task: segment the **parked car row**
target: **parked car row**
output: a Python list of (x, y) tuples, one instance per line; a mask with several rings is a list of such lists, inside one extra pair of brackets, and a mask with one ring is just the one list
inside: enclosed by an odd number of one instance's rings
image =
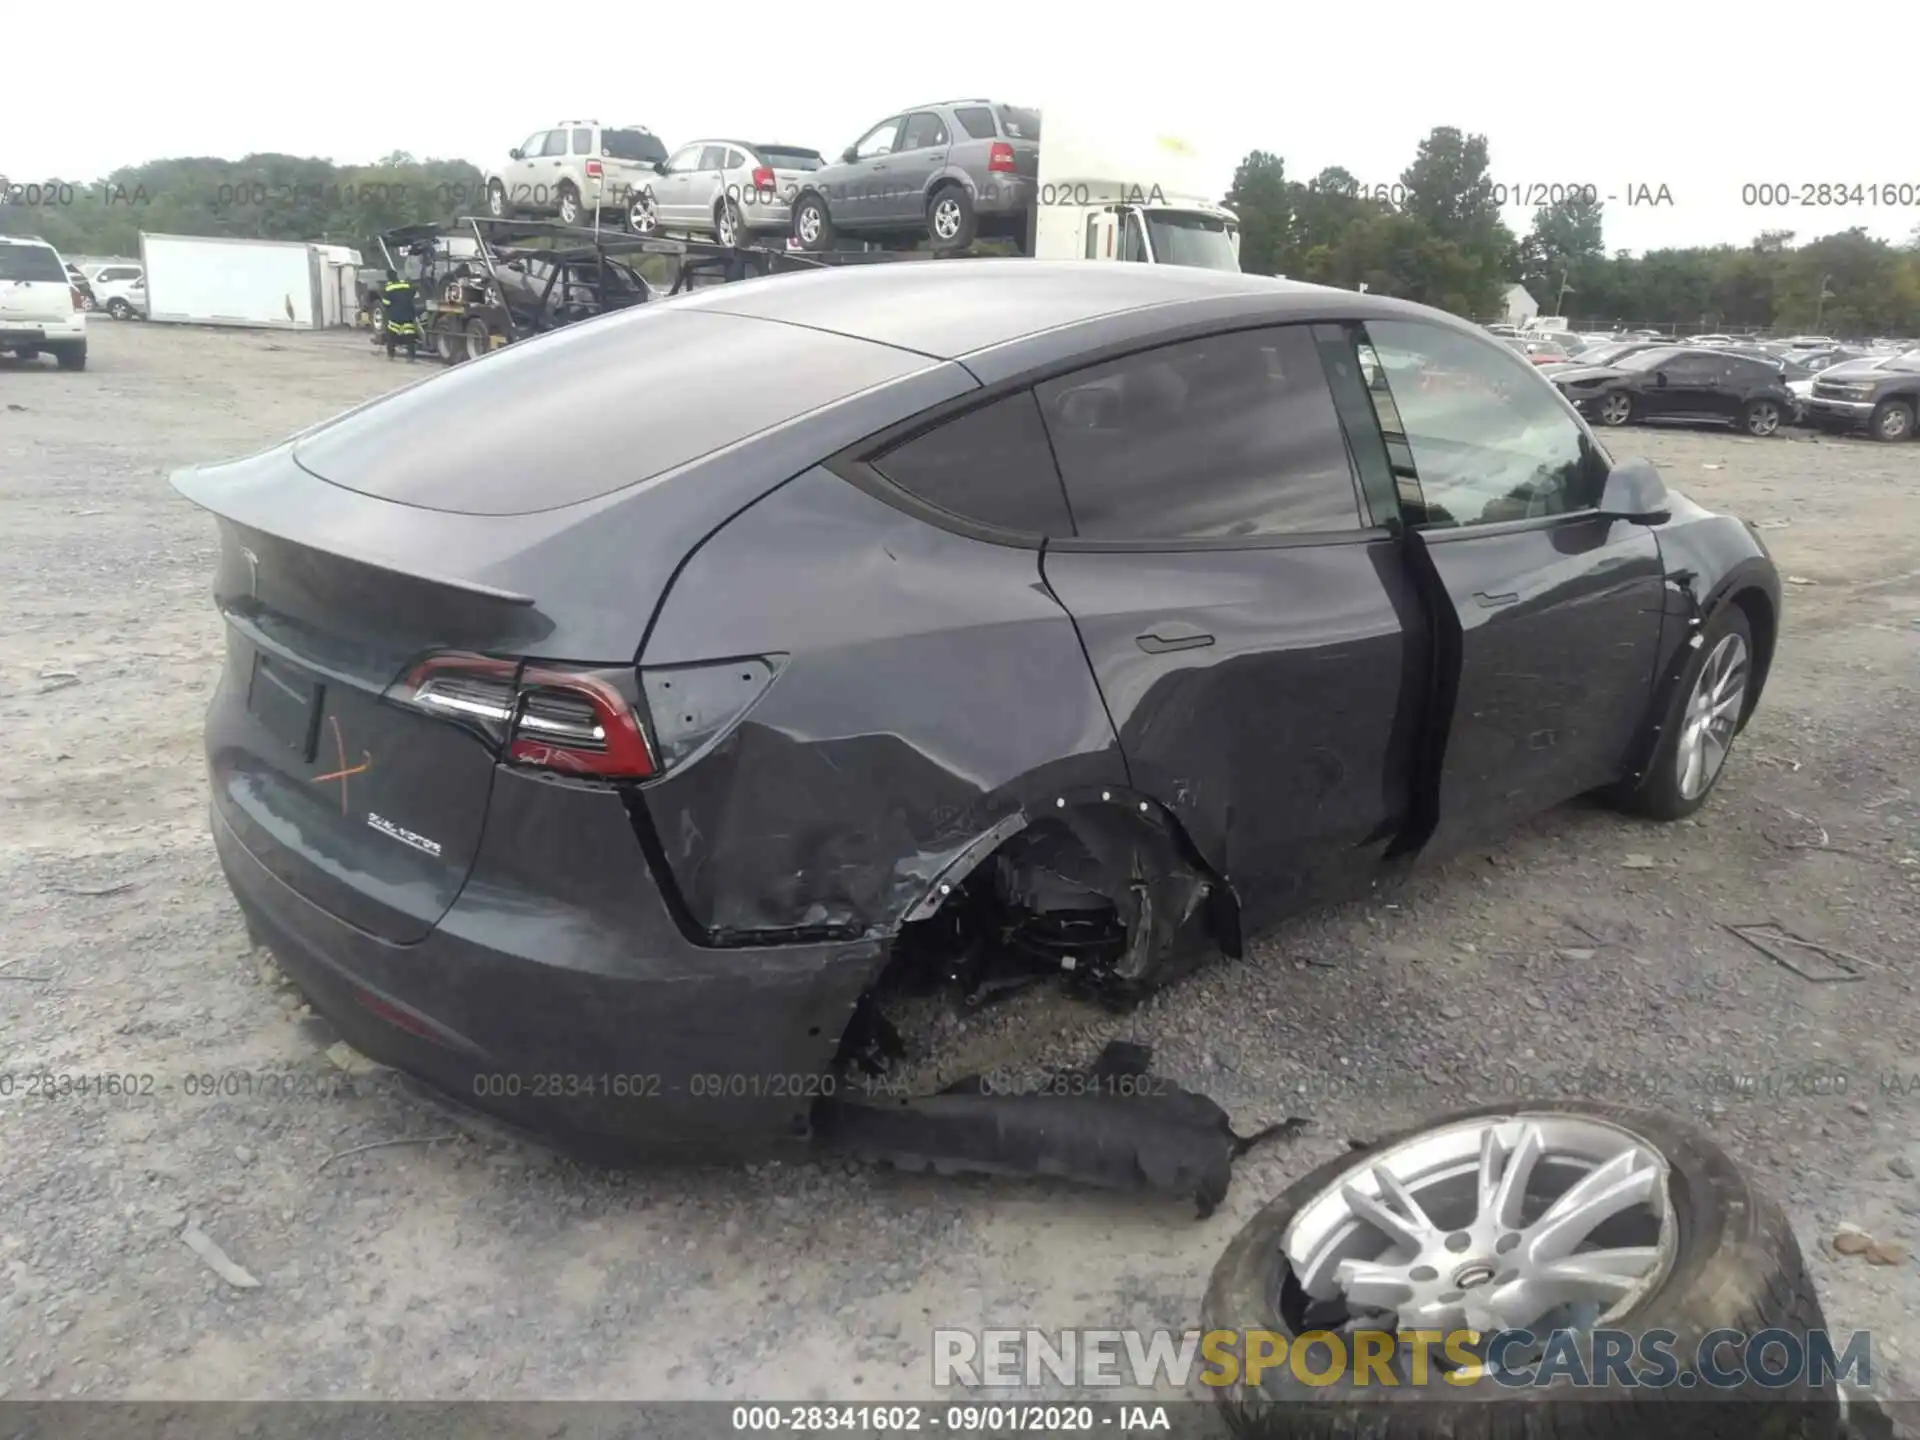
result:
[(831, 160), (811, 146), (727, 137), (696, 138), (671, 151), (645, 126), (612, 127), (590, 120), (569, 121), (535, 133), (510, 151), (508, 163), (486, 177), (487, 207), (496, 218), (549, 214), (570, 225), (611, 208), (635, 234), (687, 234), (732, 246), (770, 238), (811, 251), (830, 250), (841, 236), (876, 241), (932, 240), (937, 247), (960, 249), (985, 233), (1024, 239), (1035, 198), (1040, 118), (1037, 111), (984, 98), (912, 106), (880, 121)]

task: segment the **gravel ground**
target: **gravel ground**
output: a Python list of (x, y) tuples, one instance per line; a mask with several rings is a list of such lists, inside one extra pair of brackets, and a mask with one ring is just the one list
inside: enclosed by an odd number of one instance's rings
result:
[[(199, 332), (99, 322), (86, 374), (0, 359), (0, 508), (6, 624), (0, 630), (1, 753), (0, 1032), (0, 1158), (0, 1393), (15, 1398), (836, 1398), (928, 1395), (932, 1325), (1181, 1326), (1193, 1324), (1210, 1267), (1236, 1229), (1292, 1176), (1361, 1138), (1460, 1103), (1564, 1088), (1571, 1070), (1596, 1069), (1586, 1092), (1704, 1115), (1737, 1158), (1788, 1204), (1833, 1325), (1874, 1330), (1878, 1376), (1902, 1386), (1920, 1357), (1920, 1271), (1835, 1254), (1829, 1241), (1843, 1222), (1900, 1243), (1920, 1232), (1920, 1007), (1906, 966), (1920, 922), (1913, 760), (1920, 747), (1920, 446), (1646, 430), (1630, 437), (1682, 490), (1764, 522), (1789, 585), (1787, 630), (1764, 704), (1709, 808), (1678, 827), (1643, 826), (1581, 804), (1419, 876), (1390, 902), (1359, 903), (1297, 921), (1121, 1020), (1044, 998), (970, 1024), (982, 1050), (1068, 1064), (1120, 1033), (1153, 1043), (1162, 1071), (1221, 1100), (1242, 1130), (1296, 1112), (1317, 1120), (1308, 1137), (1248, 1156), (1218, 1214), (1048, 1184), (908, 1177), (836, 1162), (724, 1170), (598, 1172), (466, 1124), (386, 1072), (350, 1076), (325, 1058), (329, 1038), (245, 935), (207, 837), (199, 730), (221, 640), (208, 598), (213, 526), (167, 487), (171, 466), (248, 451), (411, 377), (352, 337)], [(1813, 985), (1750, 949), (1722, 926), (1770, 917), (1862, 959), (1862, 982)], [(44, 1074), (136, 1077), (133, 1097), (26, 1092)], [(234, 1289), (180, 1239), (190, 1218), (260, 1284)], [(205, 1096), (189, 1076), (297, 1076), (294, 1091)], [(453, 1136), (339, 1156), (355, 1145)]]

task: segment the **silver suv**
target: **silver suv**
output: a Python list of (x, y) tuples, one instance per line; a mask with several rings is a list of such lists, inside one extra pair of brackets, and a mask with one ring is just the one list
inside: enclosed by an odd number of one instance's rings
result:
[(792, 199), (792, 238), (803, 250), (830, 250), (838, 231), (865, 239), (932, 240), (937, 249), (963, 249), (980, 233), (1026, 237), (1035, 198), (1040, 136), (1040, 113), (1030, 109), (984, 100), (959, 100), (913, 107), (890, 116), (845, 150), (839, 161), (812, 174)]
[(727, 247), (747, 243), (754, 235), (772, 232), (784, 235), (790, 224), (790, 203), (797, 190), (824, 166), (823, 157), (815, 150), (795, 146), (716, 139), (694, 141), (678, 149), (636, 193), (628, 217), (635, 233), (689, 232), (711, 236)]
[(551, 215), (568, 225), (580, 224), (596, 208), (624, 215), (640, 185), (654, 178), (654, 167), (668, 157), (665, 147), (653, 132), (642, 126), (606, 127), (594, 120), (572, 120), (536, 132), (509, 153), (509, 163), (486, 176), (488, 211), (498, 219), (519, 215)]

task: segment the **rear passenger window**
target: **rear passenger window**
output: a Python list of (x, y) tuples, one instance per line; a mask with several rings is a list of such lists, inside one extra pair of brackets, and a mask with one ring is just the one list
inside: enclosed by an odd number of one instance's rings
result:
[(930, 112), (915, 112), (907, 118), (904, 137), (900, 149), (906, 151), (943, 146), (949, 143), (948, 133), (944, 124), (937, 115)]
[(997, 132), (991, 109), (985, 106), (967, 106), (955, 108), (955, 118), (971, 139), (996, 138)]
[(571, 133), (571, 150), (574, 155), (586, 155), (591, 153), (591, 130), (587, 128), (574, 128)]
[(1036, 390), (1080, 537), (1110, 540), (1214, 539), (1353, 530), (1362, 526), (1345, 440), (1312, 337), (1303, 325), (1222, 334), (1156, 349), (1049, 381)]
[(891, 450), (871, 464), (889, 481), (921, 500), (958, 517), (995, 528), (1031, 535), (1070, 536), (1074, 531), (1033, 392), (1024, 391), (947, 422)]

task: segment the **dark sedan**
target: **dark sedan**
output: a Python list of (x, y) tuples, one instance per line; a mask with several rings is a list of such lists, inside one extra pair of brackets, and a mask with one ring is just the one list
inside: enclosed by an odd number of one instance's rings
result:
[(1773, 436), (1797, 414), (1797, 404), (1777, 362), (1734, 354), (1723, 348), (1658, 347), (1619, 357), (1606, 367), (1569, 366), (1553, 371), (1549, 378), (1581, 412), (1610, 427), (1651, 420), (1725, 423), (1756, 437)]
[(1647, 462), (1612, 458), (1549, 384), (1508, 347), (1444, 313), (1377, 296), (1202, 269), (1010, 260), (874, 266), (724, 285), (591, 320), (438, 374), (245, 460), (179, 472), (176, 488), (218, 518), (215, 594), (228, 649), (205, 731), (216, 853), (252, 930), (356, 1047), (476, 1103), (557, 1132), (661, 1151), (749, 1151), (808, 1137), (819, 1102), (880, 1062), (895, 988), (1053, 977), (1123, 1004), (1293, 911), (1390, 880), (1419, 855), (1456, 849), (1587, 791), (1659, 820), (1698, 810), (1762, 692), (1777, 634), (1781, 585), (1757, 534), (1668, 490)]

